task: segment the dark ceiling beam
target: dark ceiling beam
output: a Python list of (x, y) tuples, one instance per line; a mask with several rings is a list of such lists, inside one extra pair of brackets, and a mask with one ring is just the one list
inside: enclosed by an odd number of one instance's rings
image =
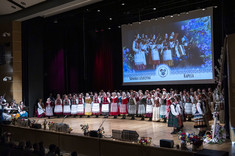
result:
[(26, 9), (21, 10), (12, 14), (6, 15), (1, 15), (0, 18), (0, 23), (8, 22), (11, 21), (25, 17), (42, 11), (58, 6), (75, 0), (48, 0), (46, 1), (33, 6)]
[(25, 9), (25, 7), (19, 4), (12, 0), (8, 0), (9, 2), (17, 6), (22, 9)]

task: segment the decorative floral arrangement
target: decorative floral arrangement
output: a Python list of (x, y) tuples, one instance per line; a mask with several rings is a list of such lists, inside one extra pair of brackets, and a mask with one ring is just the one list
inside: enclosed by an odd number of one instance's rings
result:
[(84, 135), (88, 135), (89, 133), (89, 128), (88, 124), (85, 125), (81, 124), (80, 126), (84, 133)]
[(48, 123), (48, 127), (50, 131), (53, 125), (53, 122), (49, 121)]
[(74, 130), (70, 127), (69, 126), (68, 133), (70, 133)]
[(144, 145), (151, 145), (151, 142), (152, 138), (150, 137), (141, 137), (138, 142), (139, 144)]
[(190, 134), (183, 132), (179, 132), (178, 137), (178, 139), (182, 141), (187, 142), (189, 141), (189, 138)]
[(98, 133), (99, 135), (103, 135), (105, 133), (104, 128), (105, 127), (100, 127), (102, 128), (98, 129)]
[(223, 144), (221, 143), (225, 142), (226, 136), (226, 131), (224, 127), (217, 123), (215, 129), (215, 134), (213, 139), (212, 136), (211, 132), (207, 132), (204, 136), (203, 139), (204, 137), (204, 143), (211, 144)]

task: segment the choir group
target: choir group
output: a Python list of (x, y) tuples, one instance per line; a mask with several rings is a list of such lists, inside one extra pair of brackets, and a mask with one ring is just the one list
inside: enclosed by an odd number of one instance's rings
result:
[(191, 121), (192, 116), (195, 123), (194, 128), (200, 128), (202, 131), (209, 127), (208, 121), (212, 119), (212, 113), (214, 110), (214, 102), (215, 104), (214, 94), (210, 88), (206, 91), (205, 89), (195, 91), (191, 88), (189, 91), (185, 90), (179, 92), (176, 90), (171, 89), (169, 92), (163, 88), (162, 90), (158, 89), (149, 91), (148, 89), (144, 92), (141, 90), (137, 91), (131, 90), (126, 92), (122, 91), (117, 92), (107, 92), (101, 91), (98, 93), (86, 93), (85, 96), (81, 93), (72, 95), (73, 94), (63, 95), (62, 99), (58, 93), (55, 100), (51, 95), (47, 100), (44, 105), (41, 98), (38, 103), (37, 116), (40, 117), (46, 116), (50, 118), (51, 116), (55, 116), (59, 117), (63, 115), (65, 116), (70, 115), (75, 117), (78, 116), (82, 117), (85, 116), (89, 117), (93, 115), (98, 118), (101, 114), (107, 119), (109, 115), (116, 119), (120, 115), (123, 117), (120, 119), (126, 119), (127, 116), (130, 116), (132, 121), (137, 117), (141, 117), (141, 120), (145, 120), (146, 117), (150, 121), (154, 121), (161, 122), (159, 121), (168, 122), (168, 127), (174, 127), (172, 134), (177, 133), (183, 126), (183, 122), (187, 120)]

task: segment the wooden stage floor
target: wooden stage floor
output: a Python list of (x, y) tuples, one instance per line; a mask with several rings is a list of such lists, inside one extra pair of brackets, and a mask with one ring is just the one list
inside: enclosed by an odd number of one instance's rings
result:
[[(174, 135), (170, 134), (172, 132), (172, 128), (168, 127), (167, 123), (157, 122), (153, 122), (147, 121), (147, 119), (144, 120), (146, 121), (141, 121), (140, 118), (136, 118), (136, 120), (130, 120), (130, 117), (127, 117), (127, 119), (119, 119), (122, 117), (118, 117), (118, 119), (114, 119), (110, 116), (104, 123), (103, 126), (105, 130), (105, 132), (104, 136), (109, 137), (111, 137), (112, 133), (112, 129), (119, 130), (124, 130), (122, 129), (131, 130), (136, 130), (140, 137), (152, 137), (152, 145), (157, 146), (159, 146), (159, 143), (160, 139), (169, 139), (174, 140), (175, 144), (180, 144), (180, 141), (178, 140), (178, 136), (179, 135), (175, 134)], [(80, 127), (80, 124), (88, 124), (89, 126), (89, 130), (97, 130), (104, 119), (102, 115), (98, 118), (92, 117), (89, 118), (85, 117), (81, 118), (77, 117), (76, 118), (72, 117), (69, 117), (64, 120), (64, 124), (65, 123), (69, 124), (72, 128), (73, 129), (72, 133), (75, 133), (79, 135), (83, 135), (83, 133)], [(235, 146), (230, 142), (228, 141), (220, 145), (216, 144), (210, 145), (212, 144), (204, 144), (204, 148), (209, 149), (226, 151), (230, 152), (230, 155), (235, 155)], [(192, 133), (193, 132), (198, 133), (198, 129), (193, 128), (194, 123), (192, 122), (184, 122), (184, 131)], [(48, 119), (46, 117), (47, 121), (51, 121), (57, 123), (63, 122), (63, 118), (56, 118), (52, 117), (54, 118)], [(37, 122), (42, 124), (45, 118), (33, 118), (39, 121)], [(191, 144), (187, 146), (191, 148)]]

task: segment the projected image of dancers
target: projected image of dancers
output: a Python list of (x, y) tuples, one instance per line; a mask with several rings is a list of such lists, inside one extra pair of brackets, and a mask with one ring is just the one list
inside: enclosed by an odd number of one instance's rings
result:
[(210, 16), (169, 23), (163, 25), (151, 24), (151, 22), (137, 25), (133, 28), (131, 26), (124, 29), (122, 38), (123, 42), (123, 74), (124, 82), (165, 81), (192, 80), (209, 79), (213, 79), (212, 62), (213, 58), (211, 32), (211, 20)]
[(186, 36), (184, 36), (180, 39), (178, 39), (178, 33), (171, 32), (169, 36), (167, 33), (163, 35), (158, 34), (156, 38), (156, 35), (151, 35), (149, 38), (148, 35), (142, 34), (140, 37), (140, 34), (137, 34), (135, 39), (133, 42), (132, 51), (133, 49), (134, 61), (135, 69), (139, 70), (143, 70), (147, 68), (154, 69), (159, 65), (161, 64), (165, 64), (169, 66), (170, 67), (185, 66), (187, 62), (187, 59), (189, 55), (187, 51), (185, 50), (189, 48), (189, 45), (188, 40)]

